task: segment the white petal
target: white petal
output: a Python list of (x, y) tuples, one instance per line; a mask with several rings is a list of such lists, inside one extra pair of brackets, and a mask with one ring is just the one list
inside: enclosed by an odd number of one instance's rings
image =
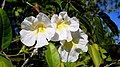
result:
[(59, 37), (58, 33), (55, 33), (53, 37), (52, 36), (51, 41), (59, 41)]
[(73, 41), (77, 44), (80, 44), (83, 45), (81, 44), (86, 45), (88, 42), (88, 37), (83, 31), (79, 29), (78, 31), (74, 32), (72, 32)]
[(39, 13), (36, 18), (34, 22), (34, 23), (39, 22), (41, 22), (45, 24), (45, 25), (49, 25), (51, 22), (47, 15), (46, 15), (43, 13)]
[(88, 36), (83, 32), (80, 34), (82, 39), (87, 40), (88, 38)]
[(79, 44), (77, 44), (76, 48), (77, 46), (77, 48), (82, 50), (83, 52), (87, 52), (88, 51), (88, 47), (85, 43), (85, 45)]
[(75, 17), (74, 17), (70, 19), (71, 24), (69, 26), (69, 30), (72, 31), (77, 31), (79, 28), (79, 22), (77, 18)]
[(88, 48), (87, 44), (88, 42), (88, 37), (83, 31), (79, 29), (80, 37), (76, 47), (81, 49), (83, 52), (87, 52)]
[(38, 34), (37, 41), (37, 45), (36, 43), (35, 48), (39, 48), (42, 47), (46, 45), (48, 45), (48, 41), (46, 39), (45, 35), (39, 32)]
[(88, 42), (88, 37), (84, 32), (80, 32), (81, 34), (80, 35), (79, 44), (84, 45), (86, 45)]
[(70, 17), (68, 16), (67, 12), (60, 12), (59, 15), (59, 19), (64, 19), (65, 21), (69, 21)]
[(57, 31), (57, 32), (59, 36), (59, 40), (66, 40), (67, 38), (67, 32), (65, 28), (63, 28), (59, 31)]
[(55, 33), (55, 29), (51, 28), (47, 28), (45, 34), (45, 35), (48, 40), (49, 42), (50, 40), (54, 35)]
[(55, 29), (56, 31), (57, 29), (57, 24), (55, 23), (51, 23), (51, 27)]
[(58, 49), (59, 55), (60, 53), (61, 61), (63, 62), (67, 62), (68, 60), (68, 54), (70, 53), (65, 50), (60, 46)]
[(21, 42), (27, 46), (33, 46), (35, 43), (36, 37), (34, 32), (32, 31), (21, 30), (20, 32), (21, 38)]
[(88, 46), (87, 45), (82, 47), (81, 46), (81, 50), (84, 52), (87, 52), (88, 50)]
[(79, 40), (79, 42), (76, 46), (76, 47), (81, 49), (83, 52), (87, 52), (88, 50), (88, 45), (87, 47), (88, 40)]
[(31, 16), (26, 18), (25, 18), (23, 22), (21, 24), (21, 28), (26, 30), (30, 30), (33, 22), (34, 22), (35, 18), (36, 17)]
[(78, 43), (82, 45), (86, 45), (88, 42), (88, 40), (79, 39), (79, 42)]
[(75, 48), (72, 48), (69, 54), (68, 58), (68, 62), (73, 62), (77, 61), (78, 57), (79, 57), (79, 52), (80, 54), (79, 50), (78, 53)]
[(67, 42), (70, 42), (72, 40), (72, 36), (70, 31), (67, 31)]
[(68, 14), (67, 13), (66, 11), (62, 11), (64, 12), (60, 12), (59, 15), (63, 17)]
[(59, 19), (57, 14), (54, 14), (51, 19), (52, 24), (53, 23), (56, 23), (58, 19)]
[(79, 53), (80, 52), (77, 52), (73, 47), (70, 52), (66, 51), (61, 45), (58, 49), (58, 51), (60, 55), (62, 62), (74, 62), (78, 59)]

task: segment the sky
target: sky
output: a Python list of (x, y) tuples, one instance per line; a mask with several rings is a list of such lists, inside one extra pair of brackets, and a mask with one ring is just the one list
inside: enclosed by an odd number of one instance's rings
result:
[[(101, 9), (105, 10), (105, 13), (109, 16), (112, 21), (115, 22), (115, 23), (120, 31), (120, 18), (117, 17), (120, 16), (120, 7), (114, 11), (110, 12), (109, 12), (106, 10), (107, 9), (112, 8), (110, 7), (115, 8), (115, 4), (117, 4), (115, 2), (111, 2), (113, 3), (111, 4), (110, 0), (107, 0), (107, 5), (106, 9), (105, 9), (105, 6), (100, 6), (100, 4), (98, 4), (100, 9), (103, 10)], [(120, 43), (120, 35), (119, 33), (119, 37), (115, 37), (114, 39), (117, 39), (119, 40), (116, 40), (115, 44), (116, 42), (116, 44)], [(118, 0), (118, 2), (117, 3), (120, 4), (120, 0)], [(111, 0), (113, 1), (114, 1), (116, 0)]]
[[(105, 12), (111, 19), (113, 21), (114, 21), (120, 31), (120, 19), (118, 17), (120, 14), (116, 12), (109, 12), (111, 13)], [(120, 35), (119, 33), (119, 37), (115, 37), (115, 38), (119, 39), (114, 42), (117, 44), (120, 42)]]
[[(120, 15), (120, 14), (116, 12), (109, 12), (111, 13), (105, 12), (110, 18), (114, 23), (115, 21), (115, 23), (120, 31), (120, 18), (117, 17)], [(117, 36), (113, 39), (117, 39), (115, 42), (115, 44), (118, 44), (120, 41), (120, 33), (118, 38)]]
[(114, 21), (116, 25), (117, 25), (119, 30), (120, 30), (120, 19), (118, 18), (119, 14), (120, 13), (114, 12), (109, 12), (111, 13), (106, 12), (106, 14), (110, 17), (112, 21)]
[[(120, 7), (116, 9), (115, 10), (116, 11), (109, 12), (108, 10), (113, 8), (114, 9), (116, 4), (119, 6), (120, 2), (120, 0), (116, 0), (119, 2), (116, 3), (115, 0), (109, 0), (107, 0), (106, 6), (102, 5), (101, 5), (98, 3), (99, 8), (102, 10), (104, 10), (107, 15), (109, 15), (109, 17), (110, 17), (112, 21), (114, 21), (116, 25), (117, 25), (119, 30), (120, 30), (120, 19), (118, 17), (120, 14)], [(111, 1), (112, 1), (112, 5), (111, 2)], [(103, 0), (103, 1), (104, 1), (105, 0)], [(106, 8), (106, 9), (105, 10), (105, 8)]]

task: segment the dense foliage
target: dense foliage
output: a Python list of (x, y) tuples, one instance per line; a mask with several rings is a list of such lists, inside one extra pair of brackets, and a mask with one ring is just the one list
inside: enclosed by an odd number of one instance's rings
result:
[[(98, 4), (95, 3), (97, 2), (92, 1), (82, 0), (81, 1), (77, 0), (76, 1), (72, 0), (47, 0), (49, 1), (43, 0), (18, 0), (20, 1), (14, 0), (5, 0), (0, 2), (1, 7), (0, 10), (0, 63), (1, 61), (0, 66), (7, 67), (11, 67), (15, 66), (17, 67), (21, 67), (22, 65), (28, 67), (40, 67), (38, 66), (45, 67), (87, 67), (92, 66), (92, 67), (115, 66), (120, 66), (120, 49), (119, 45), (117, 45), (116, 46), (114, 37), (117, 36), (119, 36), (119, 31), (117, 27), (113, 21), (111, 20), (109, 16), (100, 10)], [(34, 47), (28, 47), (23, 44), (20, 40), (20, 36), (21, 24), (25, 17), (34, 16), (35, 16), (40, 12), (45, 13), (49, 18), (54, 14), (58, 14), (63, 11), (66, 11), (70, 17), (76, 16), (79, 21), (79, 28), (83, 30), (88, 36), (88, 41), (89, 41), (87, 45), (88, 47), (88, 52), (85, 52), (81, 51), (79, 57), (79, 59), (75, 62), (62, 62), (60, 59), (60, 57), (57, 50), (60, 45), (60, 43), (51, 41), (49, 43), (49, 47), (48, 45), (38, 49), (38, 50), (32, 57), (31, 54), (33, 53)], [(22, 64), (27, 60), (25, 59), (29, 59), (25, 65)], [(101, 3), (100, 0), (98, 3)], [(1, 4), (5, 3), (4, 4), (4, 5)], [(56, 59), (57, 57), (57, 61)]]

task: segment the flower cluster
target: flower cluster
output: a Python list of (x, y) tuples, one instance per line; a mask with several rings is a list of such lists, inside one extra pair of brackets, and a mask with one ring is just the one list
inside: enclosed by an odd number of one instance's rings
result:
[(48, 16), (42, 13), (39, 13), (36, 17), (36, 18), (32, 16), (28, 17), (27, 16), (21, 24), (22, 31), (21, 29), (20, 33), (21, 37), (21, 42), (27, 46), (34, 46), (35, 44), (35, 48), (39, 48), (44, 46), (47, 45), (48, 45), (48, 41), (60, 41), (61, 45), (58, 49), (58, 51), (61, 57), (61, 60), (64, 62), (75, 62), (77, 60), (80, 53), (80, 49), (81, 50), (85, 52), (87, 52), (88, 48), (86, 44), (88, 43), (88, 37), (79, 27), (79, 22), (77, 18), (75, 17), (70, 18), (67, 13), (68, 12), (60, 12), (59, 15), (55, 14), (51, 17), (51, 21), (48, 17)]

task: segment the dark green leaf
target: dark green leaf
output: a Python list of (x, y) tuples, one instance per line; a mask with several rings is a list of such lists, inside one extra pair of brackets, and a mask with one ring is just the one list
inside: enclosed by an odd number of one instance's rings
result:
[(49, 44), (46, 51), (45, 50), (45, 55), (47, 62), (49, 66), (50, 67), (60, 67), (60, 57), (58, 52), (56, 48), (53, 43), (49, 43)]
[[(79, 67), (80, 65), (83, 66), (88, 63), (89, 59), (90, 61), (90, 56), (84, 55), (83, 58), (80, 59), (84, 59), (76, 63), (76, 67), (77, 65)], [(81, 56), (81, 55), (80, 54), (80, 56)]]
[(63, 2), (61, 3), (62, 9), (66, 9), (65, 8), (67, 4), (67, 2)]
[(7, 15), (4, 10), (0, 8), (0, 46), (2, 50), (6, 48), (10, 45), (12, 38), (12, 30), (9, 19), (8, 19)]
[(8, 2), (17, 2), (17, 0), (5, 0)]
[(92, 33), (92, 25), (91, 25), (89, 20), (87, 18), (83, 16), (79, 16), (80, 21), (83, 25), (84, 23), (85, 28), (87, 28), (87, 33), (88, 31), (91, 35)]
[(48, 6), (49, 5), (55, 6), (56, 10), (56, 13), (59, 13), (61, 10), (61, 6), (56, 2), (48, 2)]
[(103, 34), (104, 30), (103, 32), (103, 26), (100, 20), (100, 18), (96, 17), (93, 19), (93, 21), (95, 24), (95, 32), (96, 38), (98, 43), (101, 44), (104, 37), (104, 32)]
[(100, 13), (97, 14), (103, 19), (103, 20), (111, 30), (113, 33), (113, 34), (118, 35), (119, 33), (119, 31), (117, 25), (111, 20), (109, 16), (105, 13), (100, 12)]
[(84, 12), (82, 7), (84, 4), (80, 1), (72, 1), (71, 3), (74, 7), (75, 8), (80, 12)]
[(12, 63), (7, 59), (0, 55), (0, 67), (13, 67)]

